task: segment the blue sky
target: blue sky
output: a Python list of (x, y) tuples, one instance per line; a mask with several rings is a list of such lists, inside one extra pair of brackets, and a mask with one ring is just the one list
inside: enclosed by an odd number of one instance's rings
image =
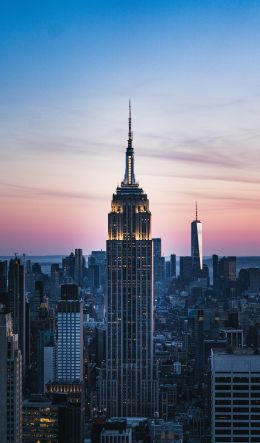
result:
[[(189, 224), (193, 217), (194, 201), (198, 199), (205, 233), (204, 252), (252, 254), (258, 252), (260, 244), (256, 220), (259, 215), (259, 168), (260, 26), (260, 1), (50, 1), (2, 1), (0, 7), (0, 141), (1, 156), (0, 175), (0, 204), (4, 209), (1, 223), (3, 254), (19, 249), (32, 253), (66, 252), (68, 248), (83, 247), (88, 250), (105, 246), (107, 216), (112, 192), (123, 176), (128, 97), (132, 98), (137, 177), (149, 195), (154, 216), (153, 228), (155, 236), (162, 236), (165, 254), (174, 251), (180, 254), (189, 253)], [(252, 238), (246, 240), (246, 227), (249, 222)], [(57, 229), (64, 222), (64, 229)]]

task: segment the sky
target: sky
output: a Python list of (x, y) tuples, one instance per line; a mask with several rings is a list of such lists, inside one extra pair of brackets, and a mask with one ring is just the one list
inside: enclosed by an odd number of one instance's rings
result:
[(1, 0), (0, 5), (0, 226), (0, 254), (26, 253), (31, 254), (66, 254), (79, 246), (87, 253), (94, 249), (104, 249), (107, 236), (107, 215), (110, 209), (112, 194), (123, 178), (127, 135), (128, 101), (130, 96), (132, 105), (136, 174), (138, 181), (149, 197), (152, 214), (152, 235), (161, 238), (163, 254), (189, 255), (190, 251), (190, 224), (195, 215), (195, 202), (198, 201), (199, 217), (203, 224), (204, 255), (260, 255), (260, 150), (260, 45), (260, 2), (252, 0), (206, 0), (151, 0), (111, 1)]

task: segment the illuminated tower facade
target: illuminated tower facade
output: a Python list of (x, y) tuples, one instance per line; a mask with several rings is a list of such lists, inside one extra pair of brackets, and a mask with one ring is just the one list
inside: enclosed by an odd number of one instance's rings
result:
[(126, 162), (124, 179), (112, 197), (111, 211), (108, 216), (107, 265), (107, 295), (106, 302), (107, 324), (106, 351), (106, 365), (101, 398), (101, 406), (107, 410), (109, 416), (153, 416), (157, 406), (155, 398), (157, 394), (155, 387), (153, 367), (153, 244), (151, 234), (151, 213), (149, 209), (149, 200), (136, 181), (134, 171), (134, 152), (132, 144), (131, 115), (131, 107), (129, 103), (129, 130), (128, 145), (126, 151)]
[(199, 219), (198, 221), (197, 201), (196, 204), (196, 216), (195, 220), (191, 223), (191, 248), (192, 266), (192, 270), (193, 278), (198, 278), (201, 274), (203, 267), (202, 243), (202, 224)]

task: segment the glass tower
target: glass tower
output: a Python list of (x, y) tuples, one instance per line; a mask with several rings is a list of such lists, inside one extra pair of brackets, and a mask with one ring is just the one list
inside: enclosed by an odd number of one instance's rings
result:
[(58, 304), (57, 323), (57, 362), (56, 377), (57, 381), (66, 381), (68, 382), (83, 381), (83, 312), (82, 301), (79, 300), (78, 291), (78, 286), (74, 284), (66, 284), (61, 286), (61, 299)]
[(198, 221), (197, 202), (196, 205), (196, 216), (195, 220), (191, 223), (191, 246), (192, 268), (192, 274), (194, 278), (198, 278), (201, 274), (203, 267), (202, 243), (202, 224), (199, 219)]
[(109, 416), (152, 416), (157, 409), (156, 400), (156, 393), (153, 366), (153, 244), (151, 234), (151, 213), (149, 209), (149, 200), (136, 181), (134, 171), (134, 151), (132, 146), (131, 113), (131, 107), (129, 102), (129, 128), (128, 145), (126, 151), (126, 162), (124, 179), (112, 197), (111, 211), (108, 216), (107, 265), (107, 292), (106, 303), (107, 325), (106, 348), (106, 367), (102, 386), (101, 407), (106, 408)]

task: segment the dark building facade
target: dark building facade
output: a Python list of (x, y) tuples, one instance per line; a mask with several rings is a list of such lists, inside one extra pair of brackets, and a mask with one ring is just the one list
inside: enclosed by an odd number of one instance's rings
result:
[(6, 298), (6, 303), (2, 303), (2, 299), (0, 302), (0, 442), (17, 443), (22, 443), (22, 438), (22, 360), (21, 353), (18, 346), (18, 335), (13, 333), (11, 313), (9, 311), (7, 297)]
[(20, 258), (15, 257), (15, 258), (10, 260), (9, 264), (8, 277), (8, 287), (10, 308), (12, 316), (14, 334), (18, 334), (19, 348), (22, 354), (23, 368), (25, 368), (26, 360), (26, 324), (25, 301), (26, 303), (25, 294), (25, 276), (24, 267)]

